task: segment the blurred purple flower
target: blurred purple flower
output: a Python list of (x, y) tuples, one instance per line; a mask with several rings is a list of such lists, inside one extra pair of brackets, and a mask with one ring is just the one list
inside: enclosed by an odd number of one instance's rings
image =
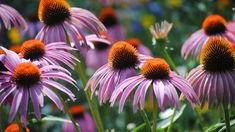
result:
[[(72, 106), (70, 109), (70, 111), (73, 116), (78, 124), (79, 124), (79, 129), (80, 127), (81, 132), (96, 132), (96, 127), (95, 123), (92, 118), (90, 114), (86, 112), (84, 107), (82, 105), (78, 105), (76, 106)], [(73, 125), (72, 123), (67, 123), (63, 125), (63, 132), (76, 132), (76, 130)]]
[(67, 42), (70, 40), (66, 37), (69, 37), (78, 49), (81, 50), (81, 45), (77, 38), (79, 35), (86, 44), (86, 39), (85, 37), (86, 33), (84, 29), (85, 28), (93, 32), (97, 35), (99, 36), (99, 32), (101, 31), (105, 31), (106, 30), (102, 23), (99, 21), (97, 17), (90, 12), (84, 9), (71, 7), (70, 6), (65, 0), (41, 0), (40, 3), (38, 12), (39, 18), (39, 20), (43, 22), (44, 24), (43, 28), (41, 30), (35, 38), (42, 41), (46, 44), (53, 42)]
[(128, 78), (118, 85), (116, 89), (114, 91), (111, 97), (110, 102), (113, 107), (114, 103), (120, 100), (119, 107), (119, 112), (121, 112), (127, 99), (130, 95), (132, 93), (135, 91), (133, 103), (133, 110), (137, 112), (137, 107), (139, 102), (140, 103), (140, 108), (144, 110), (145, 98), (149, 89), (154, 93), (154, 97), (157, 99), (160, 110), (164, 110), (166, 106), (174, 107), (175, 105), (179, 110), (179, 98), (176, 90), (175, 87), (179, 89), (189, 102), (193, 108), (199, 101), (198, 98), (193, 89), (187, 81), (181, 77), (177, 75), (172, 71), (171, 71), (169, 66), (165, 60), (158, 58), (153, 58), (155, 59), (150, 59), (145, 62), (141, 68), (141, 75), (136, 76)]
[(110, 40), (113, 44), (114, 43), (118, 41), (121, 41), (125, 39), (125, 34), (124, 30), (120, 24), (119, 25), (119, 21), (116, 13), (114, 9), (112, 8), (105, 8), (100, 12), (100, 16), (99, 18), (100, 20), (104, 25), (107, 29), (107, 32), (110, 38)]
[[(9, 30), (10, 30), (12, 26), (11, 24), (12, 24), (17, 27), (20, 28), (22, 28), (26, 30), (28, 28), (27, 25), (27, 24), (21, 15), (13, 8), (9, 6), (4, 4), (0, 4), (0, 17), (2, 20), (5, 27)], [(1, 29), (1, 23), (0, 25), (0, 31)]]
[(203, 22), (202, 27), (203, 28), (199, 30), (192, 34), (184, 43), (181, 50), (181, 54), (184, 59), (188, 58), (190, 54), (191, 54), (193, 58), (197, 57), (198, 59), (204, 45), (205, 45), (208, 39), (215, 36), (219, 36), (232, 42), (233, 43), (235, 43), (235, 34), (232, 34), (232, 33), (227, 26), (227, 24), (225, 20), (222, 16), (214, 14), (216, 15), (213, 15), (207, 16)]
[(20, 105), (21, 105), (20, 119), (24, 127), (26, 126), (26, 119), (28, 107), (28, 101), (31, 100), (34, 108), (36, 118), (41, 119), (40, 106), (43, 107), (44, 103), (44, 95), (48, 96), (56, 105), (60, 110), (63, 110), (63, 105), (60, 100), (57, 96), (53, 91), (51, 87), (52, 87), (61, 91), (68, 95), (74, 101), (74, 94), (68, 89), (62, 85), (51, 79), (59, 79), (67, 82), (71, 84), (76, 87), (76, 81), (71, 78), (69, 72), (65, 69), (56, 65), (39, 66), (38, 62), (30, 62), (20, 58), (15, 52), (6, 49), (2, 47), (0, 49), (4, 50), (5, 54), (0, 56), (1, 61), (8, 70), (9, 71), (1, 71), (0, 78), (0, 84), (1, 88), (0, 93), (0, 106), (4, 102), (9, 95), (13, 94), (13, 98), (11, 107), (8, 122), (12, 122), (18, 110)]
[(142, 54), (150, 56), (152, 55), (151, 51), (145, 46), (143, 45), (140, 39), (136, 38), (130, 38), (126, 40), (128, 41), (127, 42), (136, 48), (139, 53)]

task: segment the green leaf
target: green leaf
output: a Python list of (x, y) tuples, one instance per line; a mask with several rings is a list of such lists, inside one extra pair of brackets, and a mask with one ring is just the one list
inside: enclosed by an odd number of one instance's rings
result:
[[(158, 124), (157, 128), (159, 132), (164, 131), (164, 129), (168, 127), (170, 125), (170, 121), (172, 116), (168, 117), (167, 119), (161, 120), (161, 121), (156, 124)], [(185, 104), (181, 107), (180, 111), (177, 111), (173, 121), (174, 122), (182, 115), (184, 110), (185, 110), (186, 106), (186, 104)], [(146, 123), (144, 123), (140, 125), (133, 129), (132, 132), (138, 132), (146, 130)], [(152, 124), (153, 122), (154, 121), (149, 122)]]
[[(51, 116), (52, 115), (48, 115), (43, 117), (39, 120), (35, 119), (36, 118), (31, 119), (28, 123), (29, 124), (33, 123), (34, 125), (34, 123), (45, 122), (53, 122), (68, 123), (72, 123), (72, 121), (70, 121), (70, 120), (59, 117)], [(79, 126), (78, 122), (77, 125)]]
[[(161, 121), (156, 124), (158, 124), (157, 128), (160, 129), (158, 128), (163, 129), (164, 129), (168, 127), (170, 124), (170, 123), (172, 116), (168, 117), (168, 118)], [(183, 113), (186, 107), (186, 104), (184, 104), (179, 111), (177, 111), (173, 121), (174, 123), (178, 118), (179, 120), (179, 118)]]
[[(208, 128), (205, 132), (213, 132), (219, 130), (218, 132), (224, 132), (222, 131), (226, 130), (226, 124), (222, 122), (223, 123), (218, 123), (213, 125)], [(235, 119), (231, 119), (233, 120), (230, 120), (230, 126), (231, 126), (235, 125)]]

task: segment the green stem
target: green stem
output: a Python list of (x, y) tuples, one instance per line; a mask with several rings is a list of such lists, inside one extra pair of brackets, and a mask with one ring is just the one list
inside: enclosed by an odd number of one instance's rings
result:
[(57, 95), (62, 103), (64, 107), (65, 112), (67, 113), (70, 119), (71, 120), (74, 127), (76, 131), (76, 132), (80, 132), (80, 130), (75, 120), (69, 110), (69, 107), (68, 106), (63, 99), (56, 90), (54, 90)]
[(145, 109), (141, 110), (139, 106), (139, 110), (142, 117), (146, 124), (148, 131), (151, 132), (151, 124), (145, 111), (143, 110)]
[(162, 43), (160, 43), (159, 46), (162, 53), (167, 61), (176, 73), (179, 74), (177, 70), (176, 66), (174, 62), (166, 50), (164, 44)]
[(225, 103), (223, 103), (223, 107), (225, 119), (226, 127), (226, 132), (230, 132), (230, 119), (228, 107)]
[(17, 114), (16, 119), (16, 121), (19, 127), (19, 131), (22, 132), (24, 132), (24, 130), (22, 126), (22, 124), (20, 120), (20, 116), (21, 115)]
[[(89, 88), (85, 93), (85, 95), (89, 105), (91, 113), (95, 121), (98, 131), (99, 132), (103, 132), (104, 130), (103, 124), (101, 118), (97, 103), (96, 98), (90, 99), (91, 95), (91, 92)], [(83, 87), (85, 87), (88, 79), (85, 72), (86, 71), (85, 64), (83, 60), (83, 59), (79, 53), (78, 57), (80, 61), (77, 66), (78, 72), (77, 72), (81, 80)]]
[(157, 110), (157, 101), (154, 95), (153, 100), (153, 124), (152, 129), (153, 127), (152, 132), (157, 132), (157, 119), (158, 115)]
[(173, 125), (175, 114), (176, 116), (176, 111), (177, 111), (176, 107), (174, 107), (174, 111), (170, 121), (170, 124), (167, 130), (167, 132), (171, 132), (171, 129)]

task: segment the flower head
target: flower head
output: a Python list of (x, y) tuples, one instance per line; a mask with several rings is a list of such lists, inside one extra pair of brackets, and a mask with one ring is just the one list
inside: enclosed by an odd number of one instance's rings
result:
[(185, 59), (189, 57), (190, 53), (194, 59), (194, 57), (200, 57), (200, 54), (203, 47), (207, 42), (208, 39), (212, 37), (218, 36), (229, 41), (233, 43), (235, 42), (235, 36), (234, 31), (231, 30), (234, 28), (230, 28), (229, 29), (230, 25), (227, 25), (227, 23), (225, 19), (221, 16), (216, 14), (214, 15), (207, 16), (203, 22), (202, 27), (203, 28), (199, 30), (191, 35), (184, 43), (181, 50), (181, 54)]
[(202, 103), (203, 107), (207, 99), (208, 99), (209, 106), (217, 105), (221, 103), (225, 103), (227, 105), (233, 103), (235, 100), (235, 92), (234, 88), (235, 84), (234, 82), (235, 72), (235, 52), (232, 48), (228, 41), (223, 39), (224, 38), (216, 37), (211, 37), (207, 42), (203, 48), (200, 57), (200, 61), (201, 65), (191, 71), (188, 76), (187, 79), (191, 84), (199, 98)]
[[(71, 114), (72, 114), (76, 121), (79, 125), (81, 132), (87, 132), (85, 131), (91, 132), (95, 132), (96, 130), (95, 122), (93, 120), (90, 114), (86, 112), (85, 107), (82, 105), (75, 105), (76, 106), (72, 106), (70, 109)], [(71, 123), (65, 123), (63, 126), (63, 131), (66, 132), (72, 132), (76, 131), (74, 127)]]
[(121, 112), (127, 99), (131, 94), (132, 93), (134, 93), (133, 108), (135, 112), (137, 109), (138, 103), (140, 103), (140, 109), (144, 109), (145, 98), (149, 89), (154, 92), (154, 97), (158, 100), (158, 104), (161, 110), (164, 110), (166, 106), (170, 106), (172, 107), (176, 106), (179, 110), (179, 98), (177, 92), (175, 88), (178, 88), (187, 99), (190, 103), (193, 108), (199, 101), (195, 93), (189, 83), (181, 77), (177, 75), (173, 72), (171, 71), (169, 66), (165, 60), (158, 58), (153, 58), (146, 61), (141, 68), (141, 73), (140, 75), (128, 78), (118, 85), (114, 92), (113, 93), (110, 100), (111, 104), (112, 107), (120, 98), (119, 108), (119, 112)]
[(128, 43), (135, 47), (140, 54), (148, 55), (151, 56), (152, 54), (150, 50), (143, 44), (142, 43), (140, 39), (136, 38), (130, 38), (126, 40)]
[(49, 64), (59, 65), (59, 63), (62, 63), (68, 66), (73, 69), (75, 64), (76, 64), (76, 61), (80, 61), (78, 59), (69, 52), (74, 51), (76, 51), (76, 49), (72, 48), (65, 43), (63, 42), (58, 42), (50, 43), (46, 45), (42, 42), (38, 40), (26, 40), (21, 47), (20, 54), (22, 57), (23, 58), (28, 59), (32, 61), (41, 61), (43, 65), (44, 64), (48, 65)]
[(86, 43), (85, 33), (83, 28), (86, 28), (94, 33), (99, 36), (99, 32), (101, 31), (105, 31), (106, 30), (102, 23), (100, 22), (96, 16), (95, 16), (90, 12), (86, 10), (79, 8), (70, 7), (66, 0), (41, 0), (40, 3), (38, 12), (39, 20), (43, 22), (44, 24), (43, 28), (41, 30), (36, 37), (36, 39), (43, 41), (45, 44), (53, 42), (67, 42), (67, 34), (75, 44), (78, 49), (82, 49), (80, 43), (77, 38), (77, 36), (81, 36), (82, 40)]
[[(17, 123), (13, 123), (9, 125), (4, 131), (5, 132), (20, 132), (20, 129)], [(30, 132), (29, 128), (27, 128), (26, 127), (25, 132)]]
[(56, 105), (60, 110), (63, 110), (63, 106), (56, 94), (53, 92), (52, 87), (61, 91), (68, 95), (72, 99), (74, 100), (74, 94), (68, 89), (59, 83), (51, 79), (59, 79), (67, 82), (75, 86), (76, 81), (71, 78), (69, 72), (65, 69), (59, 66), (55, 65), (39, 66), (38, 62), (32, 62), (21, 59), (19, 57), (15, 52), (8, 50), (2, 47), (1, 49), (6, 53), (1, 61), (8, 71), (1, 71), (0, 78), (1, 91), (0, 92), (0, 105), (4, 104), (3, 103), (9, 95), (13, 94), (13, 98), (8, 121), (12, 122), (20, 106), (21, 106), (21, 110), (20, 114), (23, 125), (26, 126), (26, 118), (28, 107), (28, 101), (31, 100), (32, 102), (35, 113), (37, 119), (41, 118), (40, 107), (42, 107), (44, 103), (44, 96), (48, 96)]
[(167, 21), (164, 21), (160, 23), (154, 23), (156, 24), (149, 27), (151, 28), (149, 28), (152, 35), (154, 39), (159, 40), (166, 39), (168, 35), (168, 34), (171, 29), (173, 25), (172, 23), (168, 23)]
[[(1, 11), (0, 17), (2, 20), (5, 27), (9, 30), (10, 30), (12, 26), (11, 25), (12, 22), (14, 26), (19, 27), (25, 29), (27, 29), (27, 24), (21, 15), (13, 8), (9, 6), (4, 4), (0, 4), (0, 13)], [(1, 26), (0, 24), (0, 28), (1, 30)]]
[(89, 80), (86, 86), (85, 90), (87, 90), (90, 86), (91, 88), (92, 93), (92, 97), (97, 88), (99, 85), (99, 90), (98, 95), (100, 102), (100, 104), (105, 103), (110, 99), (112, 93), (118, 84), (124, 80), (126, 78), (135, 75), (135, 67), (136, 67), (140, 66), (145, 59), (145, 57), (137, 52), (135, 48), (128, 43), (123, 41), (119, 41), (114, 44), (110, 50), (110, 52), (108, 58), (108, 64), (106, 64), (97, 70), (94, 74)]

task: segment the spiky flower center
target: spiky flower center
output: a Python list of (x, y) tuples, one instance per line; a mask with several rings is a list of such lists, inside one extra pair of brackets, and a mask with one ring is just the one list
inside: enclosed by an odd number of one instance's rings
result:
[(136, 49), (128, 43), (124, 41), (119, 41), (115, 43), (110, 50), (109, 56), (108, 57), (108, 61), (111, 66), (115, 69), (123, 69), (133, 67), (138, 63), (138, 53)]
[(139, 47), (137, 46), (141, 44), (141, 43), (140, 39), (136, 38), (130, 38), (126, 40), (128, 41), (127, 42), (133, 46), (135, 47)]
[(203, 24), (202, 27), (206, 34), (208, 35), (212, 35), (221, 34), (225, 32), (226, 30), (226, 21), (222, 16), (218, 15), (211, 15), (207, 17), (206, 17), (204, 21), (203, 20)]
[(170, 68), (167, 62), (164, 60), (160, 58), (153, 58), (155, 59), (151, 59), (145, 62), (141, 69), (141, 74), (142, 74), (146, 77), (144, 78), (151, 79), (165, 79), (169, 77), (170, 72)]
[(30, 86), (35, 84), (40, 81), (41, 73), (38, 67), (32, 63), (30, 62), (23, 62), (25, 63), (18, 64), (14, 70), (13, 75), (13, 79), (16, 83), (17, 85), (24, 86)]
[(58, 24), (59, 24), (65, 21), (65, 20), (70, 18), (70, 13), (69, 8), (70, 10), (70, 5), (68, 4), (66, 0), (41, 0), (40, 3), (38, 12), (39, 20), (43, 22), (47, 25), (52, 26)]
[(79, 119), (83, 117), (84, 115), (85, 110), (84, 106), (80, 105), (76, 105), (78, 106), (73, 106), (70, 108), (70, 112), (73, 116), (75, 119)]
[(29, 41), (25, 41), (22, 46), (21, 49), (21, 51), (20, 52), (23, 58), (33, 60), (37, 60), (41, 58), (45, 53), (45, 47), (44, 43), (40, 42), (42, 41), (36, 40), (27, 40)]
[(203, 48), (200, 57), (200, 62), (206, 70), (211, 71), (220, 71), (234, 69), (235, 65), (235, 52), (232, 47), (230, 43), (228, 41), (218, 37), (213, 37), (208, 40), (206, 44)]
[(99, 17), (101, 21), (106, 27), (110, 27), (114, 26), (118, 24), (118, 20), (116, 15), (116, 11), (115, 13), (114, 9), (110, 8), (107, 8), (103, 9), (100, 13), (100, 17)]

